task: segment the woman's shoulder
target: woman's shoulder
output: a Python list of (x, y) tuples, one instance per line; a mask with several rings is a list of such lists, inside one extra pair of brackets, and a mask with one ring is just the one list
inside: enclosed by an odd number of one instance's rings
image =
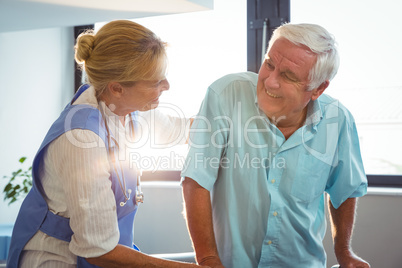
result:
[(93, 86), (89, 86), (82, 92), (74, 102), (73, 104), (75, 105), (84, 104), (89, 105), (95, 108), (98, 108), (99, 105), (96, 96), (95, 90)]

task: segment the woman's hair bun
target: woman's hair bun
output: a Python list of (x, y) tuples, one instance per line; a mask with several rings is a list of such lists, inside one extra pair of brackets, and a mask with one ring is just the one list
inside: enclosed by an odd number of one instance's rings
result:
[(82, 64), (90, 58), (94, 45), (95, 38), (94, 34), (92, 30), (83, 33), (78, 36), (75, 48), (75, 58), (77, 62), (77, 63)]

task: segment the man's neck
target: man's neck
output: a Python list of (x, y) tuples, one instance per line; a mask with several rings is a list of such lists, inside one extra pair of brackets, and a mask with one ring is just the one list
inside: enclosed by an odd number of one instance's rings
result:
[(306, 106), (300, 115), (294, 118), (286, 119), (277, 121), (276, 124), (274, 123), (284, 136), (286, 140), (298, 129), (304, 125), (306, 119), (307, 111), (308, 107)]

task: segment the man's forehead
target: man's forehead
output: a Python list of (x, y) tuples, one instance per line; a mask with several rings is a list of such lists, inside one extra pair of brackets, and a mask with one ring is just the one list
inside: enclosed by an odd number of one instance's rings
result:
[(305, 67), (307, 66), (312, 67), (316, 60), (317, 56), (310, 49), (305, 46), (301, 46), (294, 44), (286, 39), (281, 38), (276, 40), (270, 49), (265, 55), (265, 59), (272, 61), (277, 64), (281, 63), (286, 65), (289, 68), (294, 69), (292, 68)]

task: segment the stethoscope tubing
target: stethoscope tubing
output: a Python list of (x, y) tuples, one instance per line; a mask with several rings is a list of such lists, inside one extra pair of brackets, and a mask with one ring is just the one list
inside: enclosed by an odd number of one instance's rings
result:
[[(111, 163), (112, 161), (113, 168), (117, 177), (119, 184), (124, 196), (124, 201), (121, 201), (119, 205), (123, 207), (131, 198), (132, 189), (126, 189), (126, 183), (123, 169), (120, 164), (120, 171), (122, 175), (121, 179), (116, 166), (116, 159), (115, 150), (111, 148), (111, 140), (113, 139), (114, 144), (118, 151), (120, 150), (118, 142), (110, 135), (110, 131), (107, 123), (106, 116), (102, 115), (103, 117), (107, 134), (108, 144), (108, 153)], [(135, 202), (138, 204), (144, 202), (144, 195), (141, 189), (141, 182), (142, 170), (137, 167), (137, 186), (135, 198)], [(134, 134), (134, 128), (131, 115), (130, 113), (130, 129)]]

